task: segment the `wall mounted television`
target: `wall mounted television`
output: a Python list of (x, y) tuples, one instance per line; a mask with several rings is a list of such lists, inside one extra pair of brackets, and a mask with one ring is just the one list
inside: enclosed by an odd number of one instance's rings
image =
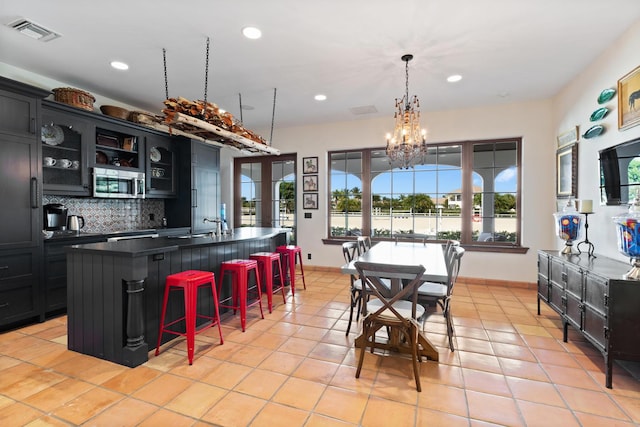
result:
[(600, 185), (601, 203), (605, 205), (616, 205), (627, 204), (635, 198), (640, 192), (640, 137), (615, 146), (604, 149), (599, 151), (600, 179)]

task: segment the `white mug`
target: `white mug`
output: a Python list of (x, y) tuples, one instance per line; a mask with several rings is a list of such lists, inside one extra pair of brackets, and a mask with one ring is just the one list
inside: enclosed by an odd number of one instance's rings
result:
[(72, 164), (72, 162), (68, 159), (59, 159), (59, 161), (58, 162), (61, 167), (65, 168), (69, 168)]
[(72, 160), (71, 168), (74, 169), (78, 169), (80, 165), (80, 162), (78, 160), (74, 160), (73, 162)]
[(45, 166), (54, 166), (56, 163), (56, 159), (55, 159), (51, 157), (44, 157), (43, 162)]

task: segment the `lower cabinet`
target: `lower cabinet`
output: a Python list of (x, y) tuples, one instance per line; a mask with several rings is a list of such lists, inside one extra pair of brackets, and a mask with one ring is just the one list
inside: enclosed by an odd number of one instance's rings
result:
[(23, 321), (40, 317), (41, 313), (39, 281), (39, 248), (25, 248), (8, 251), (0, 251), (0, 328), (6, 326)]
[(627, 280), (622, 277), (629, 269), (630, 265), (599, 255), (594, 258), (587, 255), (564, 255), (556, 251), (538, 251), (538, 314), (540, 314), (540, 300), (544, 301), (561, 316), (563, 324), (563, 341), (567, 341), (569, 324), (577, 330), (603, 354), (605, 363), (605, 386), (612, 388), (612, 365), (614, 359), (640, 361), (640, 340), (636, 339), (640, 331), (640, 311), (638, 307), (640, 300), (640, 283), (636, 280)]
[(45, 241), (44, 250), (44, 290), (42, 297), (43, 316), (65, 312), (67, 307), (67, 270), (66, 255), (64, 247), (75, 244), (82, 244), (107, 241), (105, 236), (89, 236), (85, 237), (76, 237), (65, 239), (51, 239)]

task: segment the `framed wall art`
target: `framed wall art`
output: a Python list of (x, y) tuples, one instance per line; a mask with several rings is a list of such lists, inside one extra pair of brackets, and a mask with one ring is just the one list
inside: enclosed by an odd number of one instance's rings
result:
[(561, 148), (557, 152), (557, 168), (556, 172), (557, 184), (557, 197), (560, 198), (577, 197), (578, 157), (578, 144), (575, 144)]
[(303, 160), (303, 174), (307, 174), (318, 173), (318, 157), (304, 157)]
[(578, 142), (579, 134), (579, 126), (574, 126), (573, 128), (565, 132), (564, 132), (557, 136), (557, 140), (558, 148), (561, 148), (567, 145)]
[(621, 130), (640, 124), (640, 65), (632, 71), (618, 80), (618, 128)]
[(310, 191), (318, 191), (318, 175), (305, 175), (303, 178), (303, 191), (307, 192)]
[(318, 193), (303, 193), (303, 208), (306, 209), (318, 209)]

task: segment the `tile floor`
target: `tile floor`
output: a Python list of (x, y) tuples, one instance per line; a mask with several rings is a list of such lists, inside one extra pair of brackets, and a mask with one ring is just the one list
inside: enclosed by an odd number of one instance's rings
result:
[(541, 317), (536, 314), (536, 290), (458, 283), (453, 308), (457, 334), (457, 352), (448, 351), (442, 315), (433, 315), (427, 325), (428, 336), (438, 347), (441, 361), (421, 363), (422, 393), (416, 391), (409, 359), (367, 353), (361, 379), (354, 378), (357, 353), (352, 346), (358, 328), (345, 338), (348, 315), (347, 277), (335, 272), (307, 271), (307, 291), (301, 289), (293, 299), (290, 295), (285, 305), (278, 299), (273, 313), (259, 319), (254, 308), (249, 310), (249, 325), (245, 334), (240, 331), (238, 318), (223, 318), (224, 345), (220, 346), (215, 327), (198, 336), (194, 365), (188, 366), (183, 338), (167, 344), (157, 358), (151, 353), (147, 364), (131, 369), (66, 350), (66, 316), (0, 334), (0, 426), (206, 426), (412, 426), (628, 426), (640, 424), (640, 383), (616, 365), (612, 390), (604, 388), (603, 357), (576, 334), (571, 332), (569, 343), (562, 343), (559, 317), (544, 305)]

